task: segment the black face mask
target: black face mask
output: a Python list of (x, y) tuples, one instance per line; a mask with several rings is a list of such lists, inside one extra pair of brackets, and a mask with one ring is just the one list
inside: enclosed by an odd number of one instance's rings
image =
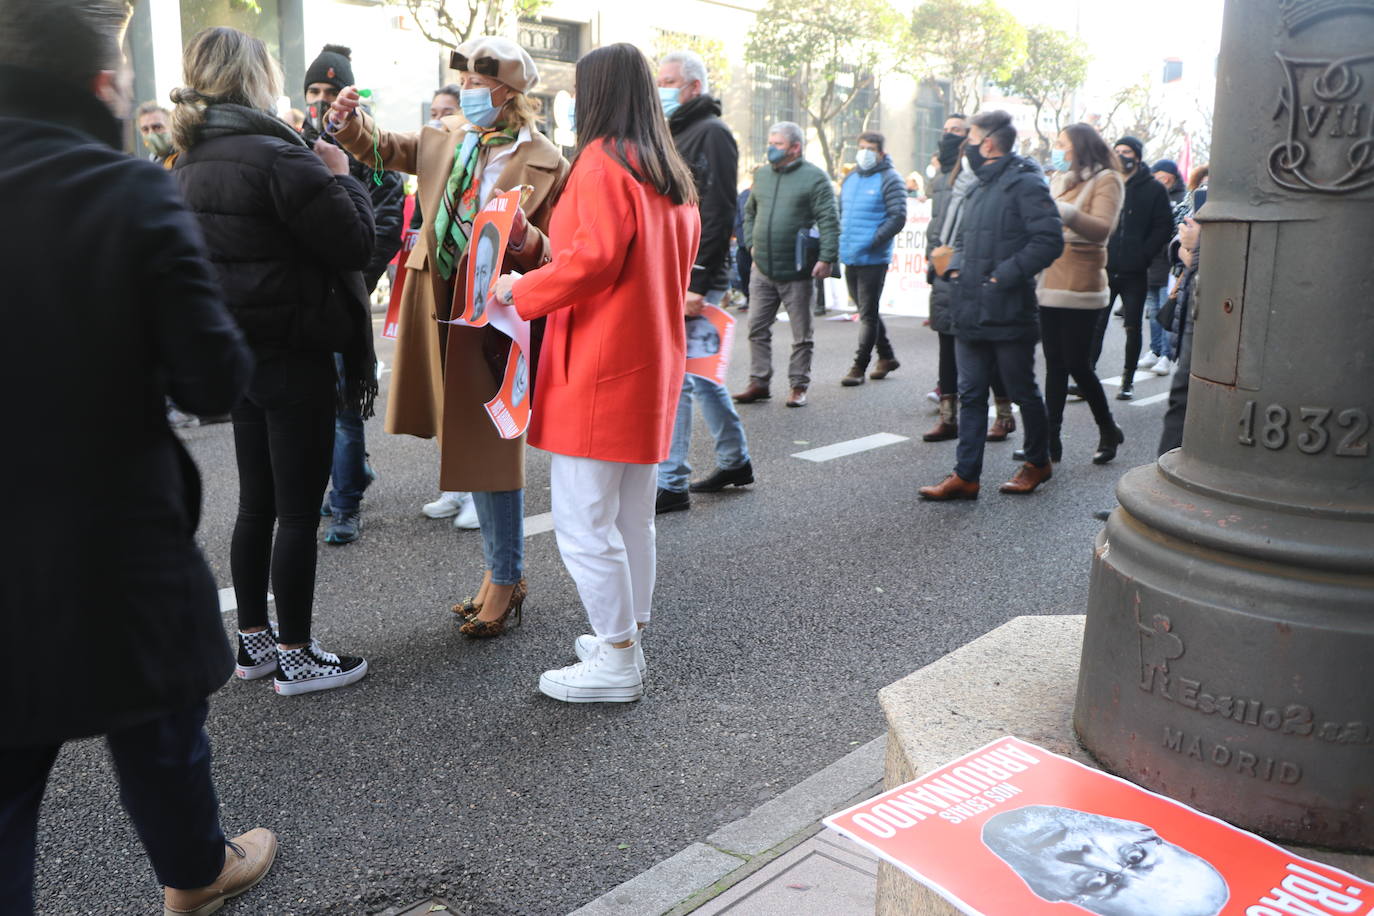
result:
[(972, 169), (976, 172), (987, 162), (987, 159), (982, 153), (979, 146), (970, 142), (965, 150), (965, 154)]
[(942, 135), (939, 145), (937, 156), (941, 167), (946, 170), (953, 168), (959, 157), (960, 146), (963, 142), (964, 138), (956, 134), (947, 132)]
[(1133, 172), (1136, 166), (1136, 161), (1134, 157), (1128, 156), (1121, 156), (1119, 157), (1123, 170), (1127, 173)]

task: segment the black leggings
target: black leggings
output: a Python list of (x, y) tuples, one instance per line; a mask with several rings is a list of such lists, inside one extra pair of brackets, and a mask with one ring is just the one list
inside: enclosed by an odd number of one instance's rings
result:
[(1110, 309), (1077, 309), (1040, 306), (1042, 345), (1046, 366), (1045, 396), (1048, 419), (1052, 430), (1062, 426), (1068, 380), (1071, 375), (1087, 403), (1099, 427), (1107, 428), (1114, 422), (1104, 391), (1090, 361), (1099, 316)]
[[(958, 387), (958, 368), (955, 350), (955, 336), (941, 332), (939, 336), (938, 383), (940, 394), (945, 397), (957, 397)], [(995, 399), (1006, 400), (1006, 395), (1000, 372), (994, 362), (990, 376), (990, 387)]]
[(1107, 308), (1096, 313), (1097, 325), (1091, 356), (1091, 365), (1095, 371), (1102, 350), (1111, 312), (1111, 305), (1119, 297), (1122, 303), (1124, 327), (1126, 338), (1122, 387), (1131, 387), (1142, 347), (1142, 325), (1145, 303), (1148, 291), (1148, 279), (1146, 273), (1132, 274), (1114, 274), (1109, 274), (1109, 304)]
[(248, 393), (232, 415), (240, 488), (238, 514), (231, 541), (230, 564), (237, 601), (239, 629), (266, 626), (269, 572), (279, 618), (279, 642), (286, 644), (307, 643), (310, 639), (321, 502), (330, 474), (334, 441), (335, 395), (335, 367), (331, 353), (293, 353), (266, 358), (259, 363)]

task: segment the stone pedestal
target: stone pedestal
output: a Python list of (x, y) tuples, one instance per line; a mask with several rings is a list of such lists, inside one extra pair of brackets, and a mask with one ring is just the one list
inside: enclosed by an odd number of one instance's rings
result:
[[(1015, 617), (990, 633), (880, 691), (879, 698), (889, 726), (884, 787), (896, 787), (1007, 734), (1087, 764), (1096, 765), (1076, 741), (1072, 724), (1085, 617), (1081, 616)], [(878, 870), (877, 916), (944, 916), (959, 913), (952, 905), (886, 862)], [(1357, 856), (1289, 846), (1296, 854), (1321, 861), (1374, 881), (1374, 856)]]

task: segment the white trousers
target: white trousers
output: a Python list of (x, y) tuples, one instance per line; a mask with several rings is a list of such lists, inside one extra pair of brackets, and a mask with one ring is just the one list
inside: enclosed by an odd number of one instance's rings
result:
[(551, 495), (555, 533), (564, 564), (575, 582), (595, 635), (607, 642), (621, 642), (635, 637), (637, 625), (649, 623), (656, 571), (655, 508), (657, 465), (628, 464), (554, 454), (551, 465)]

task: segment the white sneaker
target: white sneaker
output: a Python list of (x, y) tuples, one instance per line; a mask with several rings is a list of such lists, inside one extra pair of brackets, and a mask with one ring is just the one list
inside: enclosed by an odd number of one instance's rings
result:
[(1150, 351), (1146, 351), (1137, 363), (1137, 368), (1142, 369), (1148, 369), (1152, 368), (1160, 357)]
[(466, 498), (461, 510), (454, 519), (454, 527), (463, 530), (476, 530), (481, 529), (475, 502), (469, 494), (464, 494)]
[[(579, 661), (585, 662), (606, 644), (593, 634), (582, 634), (575, 640), (574, 651)], [(643, 632), (641, 631), (634, 644), (635, 656), (635, 665), (641, 677), (645, 676), (647, 668), (643, 652)]]
[(1160, 356), (1158, 362), (1153, 365), (1152, 370), (1156, 375), (1165, 376), (1170, 374), (1173, 369), (1173, 364), (1169, 357)]
[(570, 666), (543, 672), (539, 682), (539, 690), (551, 698), (566, 702), (634, 702), (643, 696), (643, 678), (636, 665), (635, 646), (619, 648), (603, 644), (600, 650), (586, 660)]
[(422, 508), (423, 514), (432, 519), (448, 518), (459, 514), (462, 510), (465, 503), (470, 502), (469, 493), (461, 492), (443, 491), (435, 501), (425, 504)]
[(940, 393), (936, 390), (933, 390), (926, 393), (926, 400), (939, 405), (941, 398)]

